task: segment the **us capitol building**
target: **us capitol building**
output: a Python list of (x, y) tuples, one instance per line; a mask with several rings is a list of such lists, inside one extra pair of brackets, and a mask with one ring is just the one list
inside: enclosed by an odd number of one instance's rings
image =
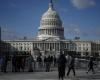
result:
[(40, 22), (40, 26), (38, 28), (38, 34), (35, 39), (31, 40), (24, 39), (22, 40), (6, 40), (4, 41), (10, 45), (6, 46), (8, 52), (12, 53), (17, 52), (22, 52), (22, 51), (31, 53), (33, 56), (39, 53), (43, 54), (41, 55), (50, 54), (55, 55), (59, 54), (60, 50), (67, 51), (76, 51), (77, 54), (82, 56), (99, 55), (100, 51), (100, 40), (98, 41), (90, 41), (88, 40), (86, 41), (78, 39), (70, 40), (65, 39), (64, 34), (64, 27), (62, 26), (62, 22), (59, 15), (58, 14), (55, 10), (53, 6), (52, 0), (49, 2), (49, 6), (47, 11), (43, 14)]

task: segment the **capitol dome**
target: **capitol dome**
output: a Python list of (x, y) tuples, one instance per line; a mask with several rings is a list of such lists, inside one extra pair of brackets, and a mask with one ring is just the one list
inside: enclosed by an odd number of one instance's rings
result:
[(58, 40), (63, 39), (64, 39), (64, 28), (62, 26), (62, 22), (59, 16), (55, 10), (54, 11), (52, 0), (51, 0), (49, 4), (49, 8), (48, 9), (42, 16), (40, 23), (40, 27), (38, 29), (38, 34), (37, 38), (39, 39), (43, 39), (41, 40), (46, 39), (47, 39), (51, 37), (56, 39), (60, 39)]

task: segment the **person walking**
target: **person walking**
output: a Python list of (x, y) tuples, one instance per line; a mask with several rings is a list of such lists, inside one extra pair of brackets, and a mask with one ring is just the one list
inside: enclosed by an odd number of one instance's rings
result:
[(45, 65), (46, 71), (46, 72), (50, 72), (51, 63), (51, 59), (50, 56), (51, 55), (47, 56), (45, 60), (46, 62), (46, 67)]
[(95, 74), (94, 67), (93, 57), (90, 57), (90, 60), (88, 64), (88, 69), (87, 73), (92, 70), (92, 73)]
[(29, 67), (28, 65), (29, 69), (28, 67), (28, 72), (33, 72), (33, 62), (34, 60), (31, 54), (30, 53), (28, 59)]
[(37, 58), (38, 66), (38, 70), (41, 70), (42, 66), (42, 60), (41, 56), (38, 56)]
[(57, 60), (55, 56), (54, 55), (53, 64), (54, 62), (54, 67), (56, 67), (56, 64)]
[(9, 58), (9, 54), (8, 53), (4, 53), (2, 60), (1, 71), (2, 72), (6, 73), (7, 72), (6, 69), (7, 71), (7, 66)]
[(68, 69), (67, 76), (69, 76), (70, 71), (73, 70), (74, 77), (75, 75), (75, 59), (72, 55), (70, 61), (70, 62), (68, 66)]
[(62, 79), (60, 80), (64, 80), (63, 79), (65, 75), (66, 62), (67, 62), (65, 55), (61, 52), (60, 51), (60, 55), (57, 62), (58, 62), (58, 74), (59, 80)]
[(17, 72), (17, 64), (16, 61), (17, 63), (16, 55), (15, 53), (12, 57), (12, 72)]

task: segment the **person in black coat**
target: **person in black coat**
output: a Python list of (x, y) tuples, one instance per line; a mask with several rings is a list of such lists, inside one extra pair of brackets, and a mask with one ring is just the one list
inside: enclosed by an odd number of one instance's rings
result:
[(1, 67), (1, 72), (2, 72), (6, 73), (8, 61), (9, 61), (9, 53), (4, 53), (2, 57), (2, 61), (3, 59)]
[(45, 63), (46, 67), (45, 65), (46, 68), (46, 72), (49, 72), (50, 71), (51, 63), (51, 58), (49, 54), (48, 58), (47, 56), (45, 60), (46, 64)]
[(65, 58), (64, 53), (63, 55), (61, 51), (60, 54), (60, 55), (57, 62), (58, 62), (58, 74), (59, 80), (62, 79), (63, 80), (63, 79), (65, 75), (66, 61), (67, 63), (66, 56)]
[(16, 72), (17, 70), (17, 62), (16, 64), (17, 60), (16, 55), (15, 53), (12, 57), (12, 72)]
[(94, 68), (93, 56), (92, 58), (91, 56), (89, 63), (88, 64), (88, 68), (89, 68), (87, 72), (87, 73), (92, 70), (93, 75), (95, 73)]
[(56, 65), (57, 60), (55, 56), (54, 55), (54, 60), (53, 58), (54, 64), (54, 68)]
[(67, 77), (72, 69), (73, 71), (74, 77), (75, 75), (75, 59), (72, 55), (71, 58), (70, 62), (68, 66), (68, 70), (67, 75)]
[(42, 60), (41, 56), (38, 56), (37, 59), (38, 65), (38, 69), (42, 68)]

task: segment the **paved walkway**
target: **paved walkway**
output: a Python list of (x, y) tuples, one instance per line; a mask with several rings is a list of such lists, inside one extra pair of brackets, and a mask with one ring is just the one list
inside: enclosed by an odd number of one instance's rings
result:
[[(0, 80), (58, 80), (58, 72), (56, 71), (53, 71), (49, 72), (18, 72), (14, 73), (10, 72), (6, 73), (0, 73)], [(68, 78), (66, 75), (65, 80), (100, 80), (100, 71), (98, 70), (97, 69), (96, 74), (92, 74), (91, 72), (87, 74), (85, 70), (80, 69), (76, 71), (76, 77), (73, 76), (72, 71)]]

